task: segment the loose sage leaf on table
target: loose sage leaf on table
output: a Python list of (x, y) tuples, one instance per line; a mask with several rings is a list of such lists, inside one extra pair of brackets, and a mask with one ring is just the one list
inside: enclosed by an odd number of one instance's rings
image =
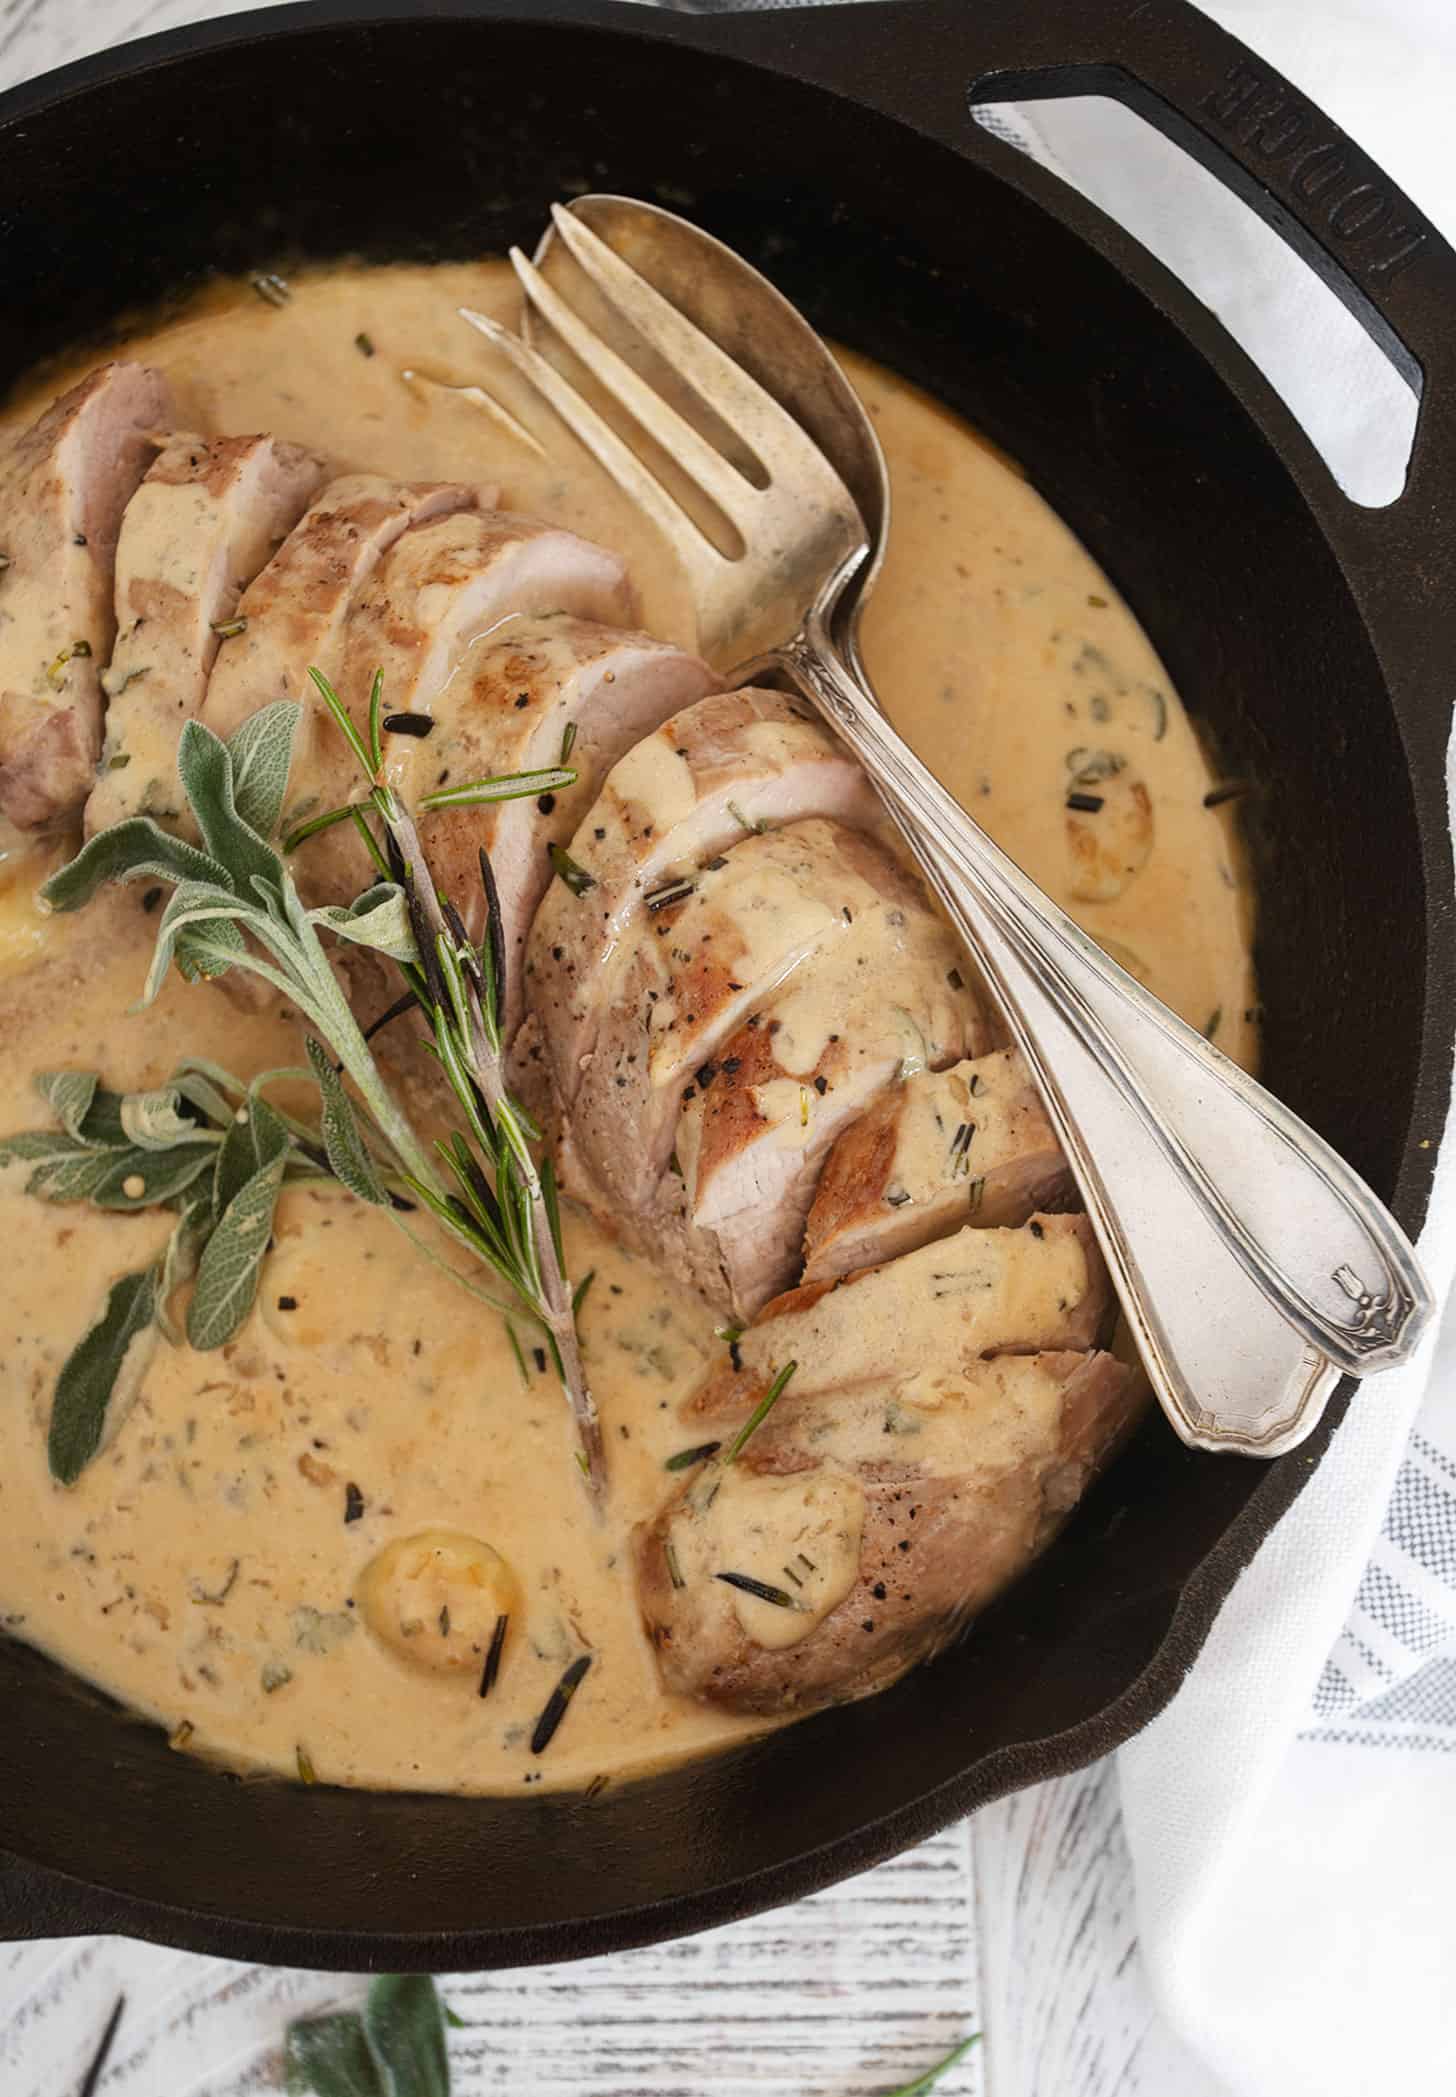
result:
[(321, 1095), (321, 1130), (330, 1170), (352, 1194), (375, 1205), (384, 1205), (388, 1198), (361, 1135), (352, 1102), (326, 1051), (313, 1036), (306, 1038), (306, 1049)]
[(264, 840), (271, 838), (279, 826), (290, 773), (293, 741), (302, 709), (294, 701), (278, 701), (249, 716), (227, 743), (232, 764), (234, 805), (238, 817)]
[(385, 1975), (373, 1982), (363, 2013), (342, 2012), (297, 2022), (288, 2027), (285, 2045), (286, 2087), (291, 2097), (449, 2097), (450, 2080), (442, 2006), (432, 1978), (421, 1975)]
[(386, 2088), (376, 2069), (366, 2041), (361, 2016), (349, 2011), (294, 2022), (288, 2028), (285, 2041), (285, 2086), (290, 2097), (386, 2097)]
[(51, 1474), (64, 1484), (72, 1484), (118, 1426), (135, 1399), (156, 1340), (155, 1318), (159, 1269), (156, 1263), (142, 1271), (125, 1276), (111, 1286), (103, 1314), (85, 1335), (60, 1371), (53, 1400), (48, 1443)]
[(448, 2097), (450, 2082), (445, 2029), (438, 1991), (428, 1975), (383, 1975), (372, 1984), (363, 2014), (364, 2033), (387, 2097)]

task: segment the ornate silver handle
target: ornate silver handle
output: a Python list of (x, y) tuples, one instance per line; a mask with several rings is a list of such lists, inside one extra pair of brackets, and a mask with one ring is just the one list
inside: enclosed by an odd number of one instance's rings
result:
[(995, 846), (911, 752), (839, 654), (819, 613), (779, 659), (864, 763), (953, 920), (980, 957), (1043, 1091), (1163, 1406), (1182, 1438), (1200, 1447), (1271, 1456), (1293, 1447), (1311, 1431), (1341, 1371), (1361, 1377), (1410, 1357), (1435, 1305), (1408, 1241), (1382, 1204), (1322, 1139), (1115, 964)]

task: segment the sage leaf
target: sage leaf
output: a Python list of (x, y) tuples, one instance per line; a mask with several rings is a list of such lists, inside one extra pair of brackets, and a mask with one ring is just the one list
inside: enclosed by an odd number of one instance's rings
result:
[(361, 2016), (352, 2012), (340, 2012), (291, 2023), (287, 2030), (284, 2049), (285, 2085), (289, 2097), (389, 2097), (369, 2051)]
[(249, 1180), (264, 1168), (285, 1157), (293, 1142), (290, 1132), (276, 1111), (263, 1098), (251, 1098), (230, 1117), (230, 1125), (218, 1154), (213, 1194), (214, 1209), (220, 1217)]
[(199, 1260), (196, 1284), (187, 1315), (188, 1342), (200, 1353), (221, 1346), (237, 1332), (250, 1312), (256, 1296), (261, 1265), (267, 1250), (284, 1167), (281, 1155), (257, 1171), (233, 1197), (215, 1225)]
[(284, 876), (281, 858), (240, 814), (236, 805), (233, 762), (227, 745), (200, 721), (193, 717), (185, 723), (178, 747), (178, 773), (208, 852), (225, 867), (239, 896), (248, 897), (256, 878), (281, 891)]
[(226, 891), (231, 885), (227, 870), (205, 852), (165, 831), (152, 818), (133, 817), (97, 832), (77, 856), (42, 885), (41, 898), (52, 910), (69, 911), (84, 906), (102, 885), (114, 881), (127, 882), (143, 878), (210, 884)]
[(405, 893), (396, 885), (382, 883), (358, 898), (351, 906), (326, 906), (307, 912), (309, 921), (330, 931), (340, 938), (381, 952), (398, 963), (415, 963), (418, 954)]
[(174, 959), (179, 971), (187, 982), (215, 980), (228, 972), (247, 951), (245, 938), (235, 925), (223, 917), (202, 925), (189, 926), (178, 935), (174, 949)]
[(364, 2035), (387, 2097), (449, 2097), (450, 2079), (444, 2021), (436, 1985), (428, 1975), (383, 1975), (372, 1984), (363, 2013)]
[[(124, 1151), (113, 1149), (95, 1149), (79, 1139), (65, 1137), (63, 1132), (54, 1132), (52, 1140), (55, 1145), (66, 1144), (66, 1150), (56, 1149), (46, 1156), (37, 1152), (38, 1161), (27, 1184), (27, 1192), (36, 1198), (58, 1203), (87, 1201), (107, 1179), (119, 1158), (128, 1155)], [(14, 1138), (6, 1148), (14, 1155), (26, 1138)]]
[(53, 1399), (48, 1441), (50, 1473), (62, 1484), (72, 1485), (85, 1467), (114, 1434), (134, 1402), (155, 1344), (158, 1268), (155, 1263), (142, 1271), (124, 1276), (111, 1286), (102, 1316), (82, 1338), (60, 1371)]
[(170, 1081), (183, 1098), (199, 1108), (216, 1126), (223, 1127), (232, 1122), (236, 1104), (246, 1096), (247, 1087), (223, 1066), (202, 1057), (187, 1057), (175, 1070)]
[(120, 1113), (121, 1123), (130, 1144), (144, 1150), (165, 1151), (197, 1138), (199, 1131), (197, 1121), (180, 1113), (182, 1095), (175, 1085), (169, 1084), (152, 1090), (123, 1096)]
[(293, 743), (301, 713), (298, 703), (280, 700), (249, 716), (229, 740), (227, 745), (232, 767), (234, 804), (237, 816), (264, 840), (271, 839), (279, 827), (290, 774)]
[(78, 1160), (96, 1156), (91, 1147), (79, 1136), (68, 1134), (64, 1129), (40, 1129), (23, 1131), (0, 1142), (0, 1165), (15, 1162), (29, 1162), (35, 1167), (28, 1191), (39, 1192), (42, 1176), (53, 1169), (68, 1166)]
[(214, 1166), (216, 1144), (193, 1142), (162, 1152), (139, 1149), (104, 1154), (107, 1168), (90, 1187), (86, 1196), (94, 1206), (109, 1211), (134, 1212), (173, 1201)]
[(81, 1125), (80, 1137), (86, 1144), (98, 1147), (123, 1148), (129, 1143), (120, 1118), (124, 1096), (102, 1088), (97, 1091)]
[(96, 1073), (77, 1071), (53, 1071), (37, 1073), (33, 1080), (36, 1090), (45, 1098), (63, 1129), (72, 1136), (79, 1136), (82, 1124), (95, 1096), (99, 1080)]
[(201, 1251), (212, 1228), (214, 1212), (211, 1186), (204, 1186), (191, 1192), (184, 1201), (164, 1254), (158, 1290), (156, 1315), (158, 1324), (170, 1345), (181, 1346), (184, 1336), (171, 1314), (171, 1301), (177, 1290), (195, 1276)]
[(385, 1205), (388, 1198), (361, 1135), (351, 1099), (327, 1052), (313, 1036), (307, 1037), (306, 1048), (321, 1097), (321, 1131), (330, 1169), (347, 1189), (361, 1199), (375, 1205)]
[[(230, 931), (220, 935), (231, 958), (243, 959), (247, 951), (240, 932), (251, 929), (265, 940), (274, 928), (262, 904), (245, 902), (228, 889), (205, 883), (187, 883), (177, 887), (158, 924), (156, 944), (141, 1002), (144, 1007), (154, 1001), (164, 980), (180, 935), (193, 927), (227, 925)], [(247, 957), (257, 971), (282, 984), (286, 992), (293, 988), (277, 972), (258, 965), (253, 957)]]

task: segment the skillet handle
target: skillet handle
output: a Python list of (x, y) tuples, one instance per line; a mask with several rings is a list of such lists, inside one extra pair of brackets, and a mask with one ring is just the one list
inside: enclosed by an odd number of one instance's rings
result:
[[(992, 102), (1103, 93), (1136, 110), (1254, 208), (1329, 283), (1422, 397), (1405, 491), (1385, 509), (1362, 509), (1341, 493), (1288, 412), (1231, 339), (1214, 359), (1293, 467), (1364, 609), (1388, 680), (1417, 703), (1402, 723), (1440, 777), (1450, 716), (1448, 665), (1456, 634), (1456, 252), (1368, 155), (1273, 68), (1183, 0), (882, 0), (871, 4), (673, 18), (690, 41), (764, 62), (887, 114), (965, 156), (993, 166), (1001, 177), (1057, 212), (1068, 194), (1060, 179), (972, 121), (971, 107)], [(1110, 220), (1078, 199), (1083, 233), (1148, 286), (1170, 275)]]

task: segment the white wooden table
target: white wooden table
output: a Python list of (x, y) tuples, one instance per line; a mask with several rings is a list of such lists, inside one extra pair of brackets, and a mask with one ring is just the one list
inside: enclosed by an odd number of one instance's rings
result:
[[(505, 2090), (560, 2097), (871, 2097), (925, 2069), (971, 2029), (985, 2039), (939, 2087), (946, 2097), (1176, 2097), (1187, 2086), (1174, 2045), (1157, 2023), (1143, 1980), (1113, 1766), (1106, 1765), (1000, 1803), (899, 1860), (802, 1904), (669, 1946), (576, 1964), (448, 1980), (446, 1998), (472, 2028), (452, 2035), (451, 2056), (460, 2097)], [(118, 1938), (0, 1948), (0, 2092), (5, 2097), (72, 2097), (119, 1991), (128, 2004), (101, 2090), (109, 2097), (233, 2097), (281, 2089), (281, 2031), (289, 2017), (363, 1994), (363, 1981), (179, 1955)], [(198, 18), (242, 11), (251, 0), (0, 0), (0, 87), (91, 51)]]

